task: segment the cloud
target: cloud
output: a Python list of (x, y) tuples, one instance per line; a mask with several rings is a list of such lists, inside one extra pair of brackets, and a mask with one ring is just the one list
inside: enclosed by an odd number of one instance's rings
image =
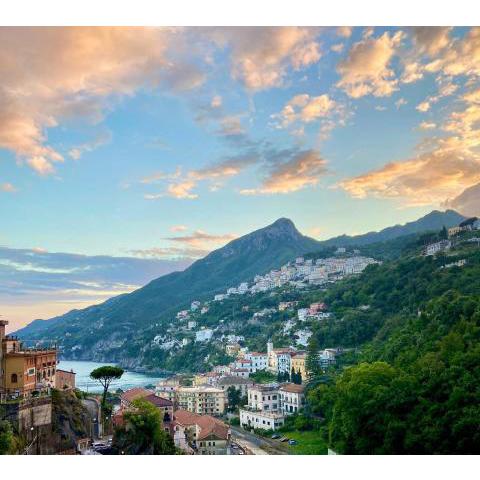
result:
[(421, 53), (425, 53), (432, 56), (438, 53), (450, 44), (450, 33), (453, 27), (428, 27), (422, 26), (420, 27), (413, 27), (413, 38), (416, 45), (420, 52)]
[(443, 98), (454, 94), (459, 86), (449, 81), (445, 81), (441, 78), (436, 81), (440, 84), (437, 95), (432, 95), (415, 107), (418, 111), (423, 112), (429, 111), (432, 105), (438, 102)]
[(219, 188), (221, 182), (228, 178), (238, 175), (247, 168), (259, 162), (259, 155), (255, 152), (231, 156), (227, 156), (216, 162), (199, 169), (191, 170), (182, 175), (180, 168), (174, 174), (170, 174), (157, 173), (143, 179), (141, 183), (153, 183), (158, 181), (167, 180), (166, 191), (156, 194), (148, 194), (144, 195), (145, 199), (154, 200), (168, 196), (179, 199), (194, 199), (198, 198), (198, 194), (191, 192), (198, 186), (199, 182), (209, 182), (215, 184), (210, 186), (213, 191)]
[(425, 65), (425, 70), (431, 72), (441, 72), (448, 76), (452, 76), (465, 75), (469, 76), (473, 75), (477, 76), (480, 75), (480, 27), (472, 27), (465, 36), (464, 38), (455, 38), (448, 42), (444, 45), (436, 58), (433, 58), (431, 62)]
[(201, 230), (196, 230), (190, 234), (179, 236), (166, 237), (162, 239), (179, 246), (153, 247), (148, 249), (138, 250), (132, 250), (130, 253), (136, 256), (150, 258), (189, 259), (194, 258), (196, 259), (205, 257), (213, 248), (218, 248), (227, 242), (238, 237), (233, 233), (221, 234), (211, 234)]
[(408, 102), (406, 99), (402, 98), (401, 98), (395, 102), (395, 105), (398, 110), (400, 107), (405, 105), (409, 103)]
[(321, 58), (320, 46), (316, 39), (318, 32), (316, 28), (298, 27), (230, 27), (206, 29), (205, 33), (221, 48), (228, 48), (230, 52), (231, 68), (232, 76), (244, 84), (248, 90), (257, 91), (282, 85), (289, 69), (299, 70), (317, 62)]
[(192, 258), (162, 260), (127, 257), (92, 256), (64, 253), (51, 253), (39, 248), (25, 249), (14, 249), (0, 246), (0, 302), (3, 315), (13, 321), (9, 328), (15, 329), (36, 318), (44, 318), (63, 313), (74, 308), (81, 308), (133, 290), (160, 276), (186, 268), (192, 262)]
[(111, 141), (112, 136), (110, 131), (104, 131), (99, 133), (90, 141), (71, 148), (69, 152), (69, 156), (75, 160), (80, 159), (82, 155), (86, 152), (90, 152)]
[(307, 94), (301, 94), (293, 97), (284, 107), (280, 113), (272, 115), (272, 118), (278, 119), (282, 128), (288, 127), (291, 124), (298, 121), (305, 123), (309, 123), (329, 115), (336, 107), (336, 102), (330, 98), (327, 94), (312, 97)]
[(466, 189), (461, 194), (454, 198), (445, 202), (445, 207), (453, 209), (466, 216), (476, 216), (480, 217), (480, 183), (477, 184)]
[(330, 50), (336, 53), (341, 53), (344, 49), (345, 45), (342, 43), (338, 43), (340, 44), (335, 44), (331, 46)]
[(130, 250), (130, 254), (143, 258), (154, 258), (161, 259), (165, 258), (172, 259), (197, 259), (202, 258), (207, 255), (210, 251), (205, 249), (177, 247), (153, 247), (149, 249)]
[(428, 139), (419, 146), (423, 151), (416, 156), (407, 160), (392, 162), (380, 168), (353, 178), (344, 179), (339, 185), (355, 198), (371, 197), (397, 199), (407, 205), (441, 205), (448, 199), (456, 197), (464, 190), (480, 181), (480, 154), (478, 150), (480, 143), (480, 104), (474, 103), (476, 96), (467, 94), (464, 96), (465, 104), (461, 110), (451, 112), (440, 125), (424, 123), (422, 128), (441, 128), (447, 135)]
[(175, 225), (170, 227), (170, 231), (175, 232), (179, 232), (186, 231), (188, 228), (184, 225)]
[[(0, 147), (14, 152), (19, 160), (26, 163), (42, 176), (55, 172), (55, 164), (64, 161), (62, 153), (48, 142), (46, 130), (59, 126), (62, 122), (81, 121), (92, 124), (99, 123), (110, 106), (121, 97), (133, 95), (141, 87), (152, 89), (161, 88), (176, 92), (197, 87), (203, 80), (203, 73), (191, 62), (180, 38), (183, 30), (163, 28), (86, 27), (50, 28), (29, 27), (25, 28), (1, 28), (0, 33), (0, 44), (9, 46), (0, 52), (0, 75), (2, 79), (0, 90)], [(83, 151), (74, 149), (71, 153), (75, 158)]]
[(433, 122), (425, 122), (425, 121), (420, 123), (419, 128), (422, 130), (429, 130), (434, 129), (438, 126)]
[(5, 182), (0, 184), (0, 191), (9, 193), (13, 193), (17, 192), (17, 188), (12, 184), (8, 182)]
[(303, 136), (305, 132), (304, 129), (304, 124), (308, 124), (316, 121), (320, 122), (320, 129), (319, 136), (320, 140), (324, 140), (328, 138), (333, 129), (340, 126), (345, 126), (350, 114), (346, 109), (344, 105), (332, 99), (329, 95), (325, 94), (317, 96), (311, 96), (308, 94), (300, 94), (293, 97), (288, 101), (280, 112), (270, 116), (274, 121), (274, 127), (281, 129), (285, 128), (294, 127), (291, 133), (295, 136)]
[(377, 170), (341, 182), (338, 184), (355, 198), (363, 198), (370, 196), (379, 198), (400, 199), (410, 206), (440, 204), (446, 199), (458, 193), (467, 185), (480, 181), (480, 157), (470, 152), (454, 151), (447, 151), (440, 149), (406, 161), (390, 163)]
[(349, 38), (351, 35), (353, 31), (353, 27), (349, 26), (339, 26), (341, 27), (337, 27), (336, 32), (338, 36), (345, 38)]
[(369, 37), (363, 39), (352, 46), (346, 59), (338, 63), (337, 70), (341, 77), (337, 84), (337, 86), (343, 89), (350, 97), (357, 98), (371, 94), (378, 97), (389, 96), (398, 88), (398, 81), (393, 70), (390, 66), (391, 61), (404, 36), (403, 31), (399, 31), (394, 34), (386, 32), (381, 36), (377, 38)]
[(260, 188), (251, 188), (243, 189), (239, 192), (244, 195), (273, 194), (284, 194), (298, 191), (305, 188), (317, 185), (321, 177), (327, 173), (326, 162), (317, 151), (311, 150), (302, 151), (288, 150), (277, 152), (271, 152), (270, 156), (267, 160), (267, 173), (262, 182)]
[(185, 244), (191, 247), (199, 247), (212, 244), (217, 244), (232, 240), (238, 237), (234, 234), (230, 233), (217, 235), (215, 234), (210, 234), (204, 231), (200, 230), (195, 230), (192, 234), (181, 236), (166, 237), (165, 239), (171, 242)]
[(423, 65), (415, 61), (405, 63), (403, 72), (401, 78), (401, 83), (413, 83), (423, 78), (424, 75), (423, 70)]

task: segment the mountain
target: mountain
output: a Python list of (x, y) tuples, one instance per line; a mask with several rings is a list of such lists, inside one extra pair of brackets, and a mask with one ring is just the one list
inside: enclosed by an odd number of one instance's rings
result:
[(16, 333), (25, 340), (58, 340), (63, 348), (64, 354), (70, 358), (104, 361), (116, 360), (127, 366), (140, 367), (144, 361), (144, 355), (154, 336), (167, 332), (176, 312), (189, 306), (193, 300), (209, 300), (216, 294), (245, 281), (251, 281), (256, 274), (263, 274), (292, 260), (297, 256), (306, 254), (330, 245), (368, 244), (421, 231), (436, 230), (460, 223), (463, 217), (453, 211), (441, 212), (435, 211), (416, 221), (355, 237), (343, 236), (321, 242), (300, 234), (291, 220), (282, 218), (270, 225), (234, 240), (194, 263), (184, 271), (172, 273), (158, 278), (134, 292), (114, 297), (103, 303), (80, 310), (74, 310), (49, 320), (37, 320)]
[(360, 246), (394, 239), (403, 236), (430, 231), (436, 231), (441, 230), (445, 225), (446, 229), (456, 225), (467, 218), (453, 210), (447, 210), (443, 212), (435, 210), (417, 220), (401, 225), (397, 225), (389, 227), (377, 232), (370, 232), (363, 234), (354, 236), (342, 235), (321, 242), (323, 247), (330, 246), (340, 246), (344, 247), (351, 246)]
[(69, 345), (75, 339), (80, 340), (79, 345), (84, 352), (90, 351), (97, 343), (92, 335), (98, 332), (98, 326), (101, 325), (102, 341), (120, 332), (128, 336), (161, 320), (194, 300), (210, 299), (215, 293), (222, 292), (227, 288), (252, 279), (257, 274), (261, 274), (278, 267), (299, 255), (318, 249), (319, 242), (300, 233), (290, 219), (280, 218), (272, 224), (230, 242), (226, 245), (194, 263), (183, 272), (176, 272), (160, 277), (134, 292), (115, 297), (99, 305), (95, 305), (81, 310), (75, 310), (47, 321), (37, 320), (15, 333), (27, 340), (58, 339), (65, 344), (65, 334)]

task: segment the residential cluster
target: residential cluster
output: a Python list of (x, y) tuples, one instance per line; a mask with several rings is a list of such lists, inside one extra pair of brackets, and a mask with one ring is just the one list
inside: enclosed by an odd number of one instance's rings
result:
[(284, 265), (278, 270), (272, 270), (264, 275), (255, 275), (252, 286), (245, 282), (236, 287), (230, 288), (223, 294), (219, 294), (214, 297), (214, 301), (222, 301), (230, 295), (263, 292), (287, 285), (301, 288), (310, 284), (317, 285), (340, 280), (346, 276), (360, 273), (369, 265), (373, 263), (380, 263), (372, 258), (360, 256), (358, 250), (354, 250), (353, 253), (348, 255), (345, 248), (337, 248), (336, 256), (327, 258), (307, 259), (300, 257), (296, 258), (295, 262), (290, 262)]
[[(476, 217), (472, 217), (463, 221), (458, 225), (448, 229), (448, 238), (442, 239), (442, 240), (425, 245), (422, 253), (426, 256), (432, 256), (442, 252), (448, 251), (456, 244), (458, 235), (462, 233), (480, 230), (480, 220)], [(470, 239), (470, 241), (475, 241), (479, 239)]]
[(5, 419), (14, 425), (16, 431), (31, 437), (34, 432), (51, 429), (52, 419), (52, 405), (51, 388), (63, 390), (75, 389), (75, 372), (57, 369), (58, 357), (58, 350), (55, 344), (41, 348), (27, 348), (17, 336), (6, 335), (7, 320), (0, 320), (0, 409), (3, 413)]
[[(143, 388), (135, 388), (122, 393), (120, 409), (114, 414), (114, 425), (123, 424), (125, 412), (133, 407), (133, 400), (142, 399), (152, 404), (161, 411), (163, 418), (163, 429), (170, 434), (176, 446), (189, 454), (208, 455), (231, 454), (231, 434), (230, 427), (219, 419), (226, 414), (229, 400), (229, 389), (236, 389), (248, 403), (239, 409), (239, 420), (242, 427), (250, 429), (276, 430), (284, 424), (286, 416), (298, 413), (305, 405), (304, 383), (308, 377), (306, 365), (306, 352), (297, 350), (291, 347), (275, 349), (269, 340), (266, 352), (253, 352), (240, 348), (236, 349), (236, 358), (231, 364), (215, 366), (211, 372), (196, 374), (193, 378), (191, 385), (184, 385), (182, 376), (167, 377), (158, 383), (154, 391)], [(295, 378), (298, 382), (274, 382), (267, 384), (258, 384), (249, 376), (258, 371), (269, 372), (285, 378)], [(326, 349), (320, 353), (318, 361), (324, 367), (334, 364), (337, 356), (343, 352), (336, 349)]]

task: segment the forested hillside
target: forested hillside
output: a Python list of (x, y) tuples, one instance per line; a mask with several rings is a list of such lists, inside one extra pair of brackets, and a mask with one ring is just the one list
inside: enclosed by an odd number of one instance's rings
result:
[[(325, 294), (325, 299), (337, 314), (334, 321), (320, 325), (315, 330), (310, 349), (334, 344), (355, 349), (349, 358), (351, 365), (338, 372), (329, 372), (329, 382), (312, 387), (309, 396), (312, 411), (325, 417), (324, 432), (331, 447), (341, 453), (369, 454), (480, 453), (480, 253), (476, 244), (463, 243), (449, 253), (436, 258), (411, 255), (379, 266), (372, 266), (360, 277), (338, 284)], [(448, 266), (460, 259), (467, 260), (464, 266)]]

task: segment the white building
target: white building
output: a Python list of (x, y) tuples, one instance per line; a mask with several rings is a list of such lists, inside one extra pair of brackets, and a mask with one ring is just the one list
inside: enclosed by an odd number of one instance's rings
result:
[(304, 386), (291, 383), (283, 384), (279, 389), (279, 393), (281, 400), (281, 411), (286, 415), (291, 415), (299, 412), (304, 407), (305, 403)]
[(430, 255), (434, 255), (439, 252), (441, 251), (448, 250), (451, 248), (451, 242), (448, 240), (441, 240), (441, 241), (427, 245), (425, 248), (425, 255), (429, 256)]
[(307, 346), (308, 344), (309, 339), (312, 335), (312, 332), (309, 330), (299, 330), (294, 333), (298, 338), (296, 341), (297, 344), (303, 346)]
[(212, 338), (213, 334), (213, 330), (208, 328), (203, 328), (195, 333), (196, 336), (195, 339), (197, 342), (201, 342), (208, 341)]
[(197, 322), (193, 320), (190, 320), (189, 322), (188, 320), (187, 327), (189, 330), (193, 329), (197, 326)]
[(306, 320), (309, 313), (309, 309), (307, 308), (302, 308), (297, 310), (297, 314), (299, 321), (303, 321), (302, 322)]
[(224, 294), (218, 294), (214, 296), (214, 301), (222, 301), (227, 298), (228, 298), (228, 295)]
[(244, 294), (248, 292), (248, 283), (246, 282), (244, 282), (240, 284), (237, 290), (239, 294)]
[(272, 412), (278, 412), (281, 408), (281, 400), (277, 384), (265, 384), (261, 385), (256, 385), (248, 389), (248, 405), (251, 409)]
[(240, 425), (244, 428), (252, 429), (275, 430), (283, 426), (284, 422), (284, 418), (283, 414), (279, 413), (266, 412), (262, 411), (253, 411), (247, 408), (240, 408)]
[(267, 353), (255, 352), (251, 352), (245, 354), (244, 358), (251, 361), (251, 370), (253, 373), (259, 370), (265, 370), (268, 365), (268, 357)]
[(202, 302), (197, 301), (193, 301), (191, 304), (191, 311), (195, 311), (200, 307), (201, 303)]

